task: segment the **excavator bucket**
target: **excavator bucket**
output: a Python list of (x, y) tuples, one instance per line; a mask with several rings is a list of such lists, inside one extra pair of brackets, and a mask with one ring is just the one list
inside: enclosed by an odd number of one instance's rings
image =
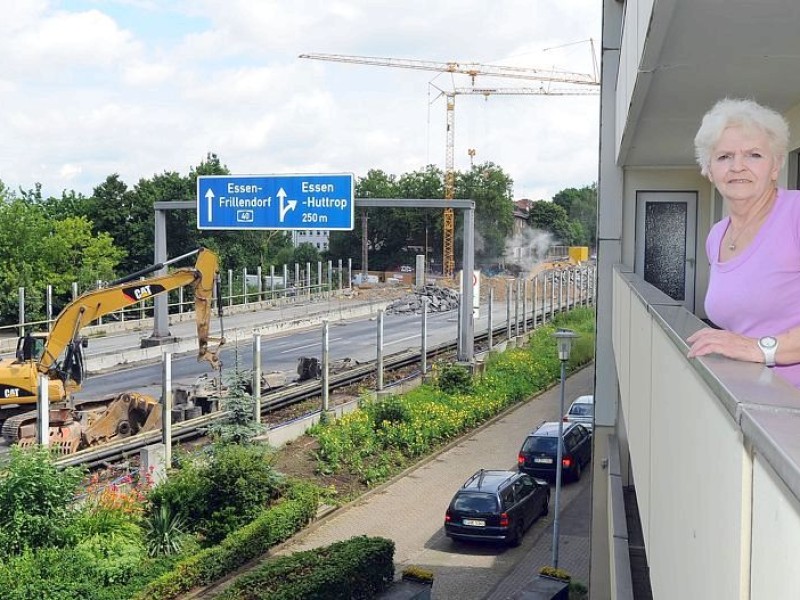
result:
[[(151, 430), (160, 426), (160, 406), (157, 400), (149, 396), (134, 392), (119, 394), (98, 419), (86, 427), (83, 437), (87, 446), (92, 446), (109, 440), (113, 438), (128, 437), (140, 432), (148, 425)], [(151, 416), (154, 412), (158, 412), (158, 418)]]

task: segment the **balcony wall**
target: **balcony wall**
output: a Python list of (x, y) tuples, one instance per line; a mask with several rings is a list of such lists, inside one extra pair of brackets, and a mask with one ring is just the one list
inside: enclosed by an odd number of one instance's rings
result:
[(612, 343), (619, 384), (623, 434), (619, 440), (627, 440), (629, 478), (635, 484), (654, 598), (745, 598), (760, 599), (789, 597), (800, 584), (800, 467), (800, 393), (761, 365), (733, 361), (718, 357), (688, 360), (686, 337), (704, 325), (692, 314), (622, 266), (613, 271)]

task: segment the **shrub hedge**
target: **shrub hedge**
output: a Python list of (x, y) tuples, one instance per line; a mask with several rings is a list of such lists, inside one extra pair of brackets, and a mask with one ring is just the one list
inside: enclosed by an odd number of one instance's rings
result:
[(489, 355), (483, 376), (475, 379), (467, 387), (454, 369), (444, 369), (445, 385), (424, 385), (408, 393), (377, 403), (364, 402), (361, 410), (350, 413), (339, 420), (315, 427), (311, 432), (320, 441), (317, 456), (320, 472), (333, 473), (345, 469), (359, 476), (366, 484), (373, 484), (385, 479), (412, 460), (429, 453), (437, 447), (477, 426), (514, 404), (524, 400), (556, 383), (561, 375), (553, 333), (557, 327), (569, 327), (581, 336), (574, 341), (568, 368), (570, 372), (592, 360), (594, 349), (594, 310), (581, 308), (556, 318), (555, 322), (532, 332), (527, 346)]
[(138, 600), (169, 600), (197, 586), (206, 585), (226, 575), (252, 559), (262, 555), (270, 548), (287, 539), (307, 524), (316, 513), (319, 495), (318, 486), (305, 482), (298, 482), (289, 488), (284, 499), (272, 508), (263, 512), (257, 519), (234, 532), (216, 546), (205, 549), (177, 564), (175, 568), (152, 582), (134, 598)]
[(301, 600), (311, 598), (319, 600), (348, 600), (371, 599), (388, 588), (393, 581), (394, 573), (393, 559), (395, 546), (393, 541), (384, 538), (359, 536), (324, 547), (277, 558), (239, 578), (233, 586), (218, 596), (218, 600)]

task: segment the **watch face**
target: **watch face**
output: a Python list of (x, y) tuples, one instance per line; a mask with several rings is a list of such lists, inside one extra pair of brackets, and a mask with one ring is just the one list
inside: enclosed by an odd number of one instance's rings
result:
[(776, 338), (772, 337), (764, 337), (759, 340), (761, 346), (768, 349), (776, 346), (777, 342)]

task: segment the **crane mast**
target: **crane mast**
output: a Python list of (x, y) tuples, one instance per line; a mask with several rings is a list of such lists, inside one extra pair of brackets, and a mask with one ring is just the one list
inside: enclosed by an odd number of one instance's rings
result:
[[(454, 141), (455, 95), (461, 95), (548, 95), (598, 95), (598, 89), (591, 89), (600, 85), (596, 71), (593, 75), (559, 70), (484, 64), (472, 62), (464, 63), (456, 61), (443, 62), (409, 59), (331, 54), (310, 53), (299, 55), (299, 58), (345, 63), (460, 74), (470, 76), (473, 87), (456, 89), (452, 91), (440, 91), (446, 98), (446, 140), (444, 194), (446, 200), (453, 200), (455, 196)], [(474, 88), (475, 80), (478, 75), (536, 81), (591, 87), (585, 88), (551, 90), (544, 88)], [(453, 208), (448, 207), (443, 210), (443, 276), (453, 278), (455, 269), (454, 252), (454, 238), (455, 220)]]

